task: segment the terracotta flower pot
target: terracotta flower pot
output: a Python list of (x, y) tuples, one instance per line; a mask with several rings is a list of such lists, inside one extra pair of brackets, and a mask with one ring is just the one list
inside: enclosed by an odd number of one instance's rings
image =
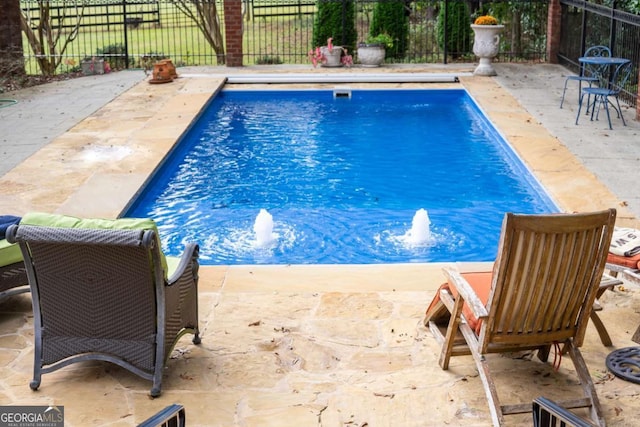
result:
[(173, 81), (175, 72), (175, 67), (166, 63), (165, 61), (159, 61), (154, 64), (154, 67), (151, 82), (156, 83), (164, 83)]
[(177, 73), (176, 68), (171, 59), (164, 59), (157, 62), (160, 63), (167, 67), (172, 78), (173, 79), (177, 78), (178, 77)]

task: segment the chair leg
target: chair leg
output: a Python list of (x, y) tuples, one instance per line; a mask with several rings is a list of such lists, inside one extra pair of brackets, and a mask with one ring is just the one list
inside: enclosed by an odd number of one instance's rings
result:
[(604, 97), (604, 104), (610, 130), (612, 130), (612, 126), (611, 122), (610, 113), (608, 105), (608, 97)]
[(584, 92), (583, 94), (582, 92), (579, 98), (578, 110), (575, 124), (578, 125), (582, 104), (584, 96)]
[[(586, 114), (588, 115), (589, 114), (589, 110), (591, 105), (590, 98), (591, 96), (589, 92), (587, 99), (587, 107), (585, 113)], [(593, 87), (592, 86), (592, 84), (590, 81), (589, 83), (589, 88)]]
[(602, 321), (594, 310), (591, 310), (590, 318), (596, 329), (599, 335), (601, 341), (603, 345), (608, 347), (612, 345), (612, 341)]
[(455, 338), (460, 326), (462, 310), (464, 301), (459, 295), (455, 300), (455, 301), (449, 322), (446, 333), (439, 360), (439, 364), (443, 370), (447, 370), (452, 353)]
[(548, 360), (551, 349), (551, 345), (546, 345), (548, 346), (540, 347), (538, 350), (537, 355), (538, 359), (542, 362), (547, 362)]
[(483, 386), (488, 403), (492, 421), (494, 426), (503, 426), (505, 422), (502, 407), (500, 403), (495, 384), (491, 376), (490, 370), (485, 356), (479, 353), (477, 339), (474, 332), (469, 327), (463, 327), (461, 330), (470, 349), (473, 358), (476, 364)]
[[(608, 332), (602, 321), (598, 315), (596, 311), (595, 304), (590, 314), (590, 318), (596, 328), (599, 335), (600, 339), (604, 346), (612, 346), (612, 341)], [(613, 289), (616, 284), (621, 284), (621, 281), (615, 281), (615, 279), (605, 279), (604, 276), (600, 286), (596, 294), (596, 301), (598, 301), (607, 290)]]
[(565, 94), (567, 87), (568, 79), (565, 79), (565, 81), (562, 95), (561, 99), (560, 108), (562, 109), (565, 96)]
[(622, 121), (624, 126), (626, 126), (626, 124), (621, 108), (618, 97), (617, 96), (615, 97), (618, 108), (617, 109), (618, 114)]
[(587, 366), (578, 348), (574, 345), (572, 340), (569, 340), (567, 344), (569, 354), (572, 360), (581, 384), (584, 394), (591, 402), (590, 413), (593, 420), (598, 426), (604, 426), (605, 422), (602, 409), (596, 392), (595, 387)]
[[(594, 120), (594, 116), (595, 114), (595, 119), (598, 120), (599, 116), (600, 105), (602, 101), (598, 95), (594, 95), (594, 100), (591, 112), (591, 116), (590, 120), (592, 121)], [(597, 107), (597, 112), (596, 109), (596, 105)]]

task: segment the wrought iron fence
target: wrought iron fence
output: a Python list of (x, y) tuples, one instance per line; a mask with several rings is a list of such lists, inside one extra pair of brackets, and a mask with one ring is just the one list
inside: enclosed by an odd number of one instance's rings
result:
[(561, 42), (559, 53), (560, 63), (577, 73), (579, 69), (579, 58), (589, 46), (598, 45), (604, 45), (610, 48), (613, 56), (626, 58), (631, 60), (632, 64), (631, 78), (622, 90), (620, 96), (629, 106), (636, 106), (638, 93), (638, 78), (640, 59), (640, 15), (633, 14), (605, 6), (580, 0), (561, 0), (562, 9)]
[[(307, 52), (322, 41), (314, 41), (314, 29), (328, 25), (321, 21), (327, 17), (317, 13), (321, 6), (331, 5), (336, 7), (343, 28), (336, 30), (339, 35), (350, 34), (344, 27), (353, 26), (357, 38), (348, 40), (339, 36), (334, 42), (345, 47), (351, 52), (355, 51), (356, 43), (366, 41), (375, 25), (377, 9), (381, 5), (398, 5), (402, 8), (407, 30), (404, 37), (396, 38), (393, 50), (396, 54), (392, 55), (388, 62), (399, 63), (431, 63), (473, 60), (472, 47), (473, 36), (469, 25), (475, 17), (485, 13), (494, 14), (505, 26), (498, 61), (544, 61), (546, 57), (547, 0), (536, 0), (468, 2), (459, 0), (249, 0), (244, 11), (244, 64), (308, 63)], [(445, 10), (457, 9), (458, 5), (464, 12), (444, 14)], [(353, 8), (352, 15), (348, 8)]]
[[(324, 25), (316, 21), (319, 3), (352, 4), (354, 8), (353, 22), (343, 22), (355, 26), (358, 41), (364, 41), (370, 33), (378, 5), (398, 4), (403, 9), (407, 27), (406, 37), (396, 40), (396, 53), (387, 61), (399, 63), (430, 63), (474, 60), (471, 51), (472, 35), (468, 25), (474, 17), (486, 13), (496, 16), (505, 27), (498, 61), (545, 61), (547, 0), (472, 2), (456, 0), (232, 0), (243, 12), (243, 61), (244, 65), (277, 63), (298, 64), (308, 62), (307, 52), (313, 47), (314, 25)], [(42, 61), (49, 59), (57, 74), (78, 69), (82, 60), (97, 57), (103, 58), (116, 68), (147, 67), (156, 59), (169, 56), (177, 65), (216, 65), (225, 64), (223, 0), (53, 0), (46, 2), (39, 0), (21, 0), (21, 7), (33, 34), (23, 38), (27, 72), (34, 75), (42, 71)], [(48, 34), (57, 38), (57, 45), (52, 51), (46, 40), (39, 44), (33, 40)], [(46, 27), (39, 25), (43, 16), (42, 4), (48, 4), (50, 18)], [(463, 13), (452, 13), (458, 7), (463, 7)], [(354, 50), (353, 42), (348, 48)], [(216, 34), (212, 27), (219, 28)]]
[[(81, 61), (96, 57), (104, 58), (114, 68), (137, 68), (148, 67), (155, 59), (172, 57), (178, 65), (193, 65), (216, 64), (220, 59), (198, 27), (197, 21), (190, 16), (197, 13), (191, 1), (161, 0), (68, 0), (60, 1), (20, 0), (22, 12), (31, 31), (31, 36), (24, 32), (24, 49), (27, 73), (36, 74), (43, 68), (40, 64), (43, 59), (52, 59), (56, 61), (56, 73), (63, 73), (79, 68)], [(43, 17), (49, 15), (48, 24), (41, 25)], [(55, 50), (48, 46), (52, 40), (56, 40)], [(221, 25), (222, 29), (224, 24), (223, 16), (220, 12)], [(204, 0), (200, 3), (218, 4)]]

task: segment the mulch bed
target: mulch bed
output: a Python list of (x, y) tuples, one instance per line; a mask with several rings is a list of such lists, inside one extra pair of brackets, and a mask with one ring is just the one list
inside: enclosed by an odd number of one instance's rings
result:
[(72, 73), (68, 73), (52, 76), (28, 75), (0, 76), (0, 94), (6, 94), (10, 92), (47, 83), (80, 77), (84, 74), (80, 71)]

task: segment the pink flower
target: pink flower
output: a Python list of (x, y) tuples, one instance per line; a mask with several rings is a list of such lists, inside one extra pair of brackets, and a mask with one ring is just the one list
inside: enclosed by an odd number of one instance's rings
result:
[[(312, 49), (308, 52), (308, 56), (314, 67), (316, 67), (319, 63), (324, 64), (327, 60), (320, 47), (316, 47), (315, 49), (316, 50)], [(353, 66), (353, 59), (351, 55), (348, 55), (347, 49), (340, 47), (336, 47), (341, 50), (341, 63), (347, 67)], [(326, 45), (327, 52), (331, 53), (333, 51), (334, 47), (332, 43), (332, 38), (328, 38), (327, 41), (327, 47)]]
[(318, 63), (323, 63), (325, 60), (325, 58), (321, 51), (320, 47), (316, 47), (315, 51), (313, 49), (308, 52), (308, 56), (314, 67), (316, 67)]
[(353, 64), (353, 60), (352, 55), (349, 55), (347, 49), (342, 49), (344, 50), (344, 54), (341, 58), (341, 62), (347, 67), (351, 67)]

